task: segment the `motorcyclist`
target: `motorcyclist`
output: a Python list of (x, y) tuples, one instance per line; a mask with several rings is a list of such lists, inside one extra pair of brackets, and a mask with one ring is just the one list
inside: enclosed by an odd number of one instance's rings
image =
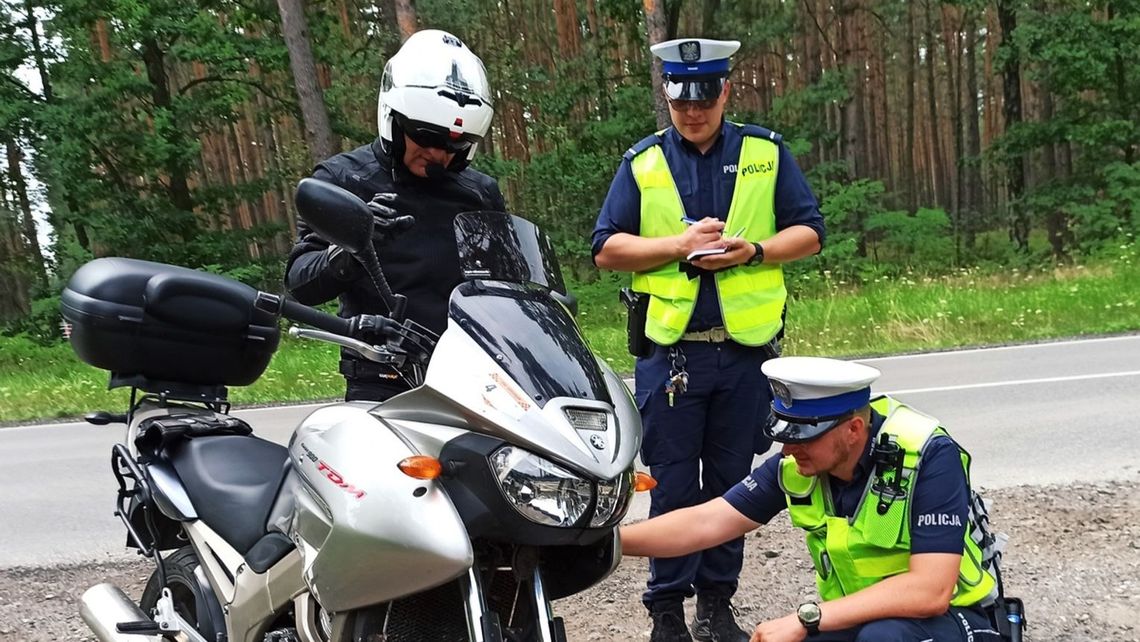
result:
[[(312, 177), (343, 187), (369, 203), (375, 214), (374, 245), (392, 291), (407, 296), (406, 317), (438, 334), (446, 328), (448, 295), (462, 279), (453, 229), (454, 216), (464, 211), (507, 209), (496, 180), (468, 166), (489, 130), (493, 113), (491, 92), (482, 61), (457, 37), (437, 29), (415, 32), (385, 66), (378, 101), (378, 138), (372, 143), (332, 157), (316, 166)], [(365, 313), (390, 314), (373, 281), (351, 255), (314, 233), (303, 220), (298, 220), (298, 241), (288, 257), (286, 286), (292, 296), (305, 305), (316, 305), (339, 297), (339, 315), (346, 318)], [(346, 400), (384, 400), (409, 388), (393, 368), (365, 361), (353, 352), (342, 350), (339, 372), (346, 377)]]

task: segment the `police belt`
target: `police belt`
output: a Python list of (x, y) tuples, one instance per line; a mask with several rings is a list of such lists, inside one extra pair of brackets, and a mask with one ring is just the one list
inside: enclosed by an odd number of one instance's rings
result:
[(688, 332), (684, 333), (680, 338), (681, 341), (689, 341), (715, 343), (721, 343), (732, 340), (725, 327), (715, 327), (707, 330)]
[[(680, 341), (718, 343), (731, 342), (732, 339), (725, 327), (716, 327), (707, 330), (701, 331), (686, 332), (681, 336)], [(765, 353), (765, 359), (770, 359), (780, 357), (781, 351), (779, 337), (775, 337), (767, 343), (758, 347)]]
[(339, 363), (339, 372), (348, 379), (363, 380), (391, 381), (398, 379), (399, 375), (392, 366), (383, 365), (355, 359), (341, 359)]

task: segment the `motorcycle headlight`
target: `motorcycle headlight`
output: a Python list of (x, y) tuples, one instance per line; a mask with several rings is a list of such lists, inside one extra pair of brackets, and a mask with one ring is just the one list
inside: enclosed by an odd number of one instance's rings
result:
[(613, 480), (598, 482), (597, 503), (595, 513), (590, 522), (590, 527), (601, 527), (616, 516), (621, 514), (626, 510), (629, 500), (633, 493), (633, 478), (634, 472), (632, 468)]
[(500, 486), (510, 502), (518, 512), (531, 521), (548, 526), (565, 527), (572, 526), (580, 520), (589, 506), (592, 494), (591, 482), (550, 461), (521, 449), (505, 446), (492, 454), (490, 460)]

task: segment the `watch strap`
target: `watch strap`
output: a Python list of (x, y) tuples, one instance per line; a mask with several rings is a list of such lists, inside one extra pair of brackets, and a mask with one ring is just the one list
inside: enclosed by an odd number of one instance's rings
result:
[(752, 266), (762, 264), (764, 259), (764, 250), (762, 245), (757, 242), (753, 242), (752, 244), (755, 249), (755, 254), (746, 263), (747, 265)]

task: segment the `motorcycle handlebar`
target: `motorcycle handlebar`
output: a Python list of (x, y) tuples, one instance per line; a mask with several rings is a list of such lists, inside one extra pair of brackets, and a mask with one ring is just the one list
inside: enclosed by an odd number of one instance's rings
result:
[(332, 315), (278, 295), (260, 292), (256, 302), (257, 307), (295, 322), (341, 336), (373, 343), (377, 338), (388, 339), (397, 334), (401, 326), (390, 318), (380, 315), (363, 314), (347, 319)]
[(353, 324), (351, 319), (346, 319), (332, 315), (288, 299), (281, 298), (280, 315), (290, 320), (332, 333), (344, 336), (352, 336)]

